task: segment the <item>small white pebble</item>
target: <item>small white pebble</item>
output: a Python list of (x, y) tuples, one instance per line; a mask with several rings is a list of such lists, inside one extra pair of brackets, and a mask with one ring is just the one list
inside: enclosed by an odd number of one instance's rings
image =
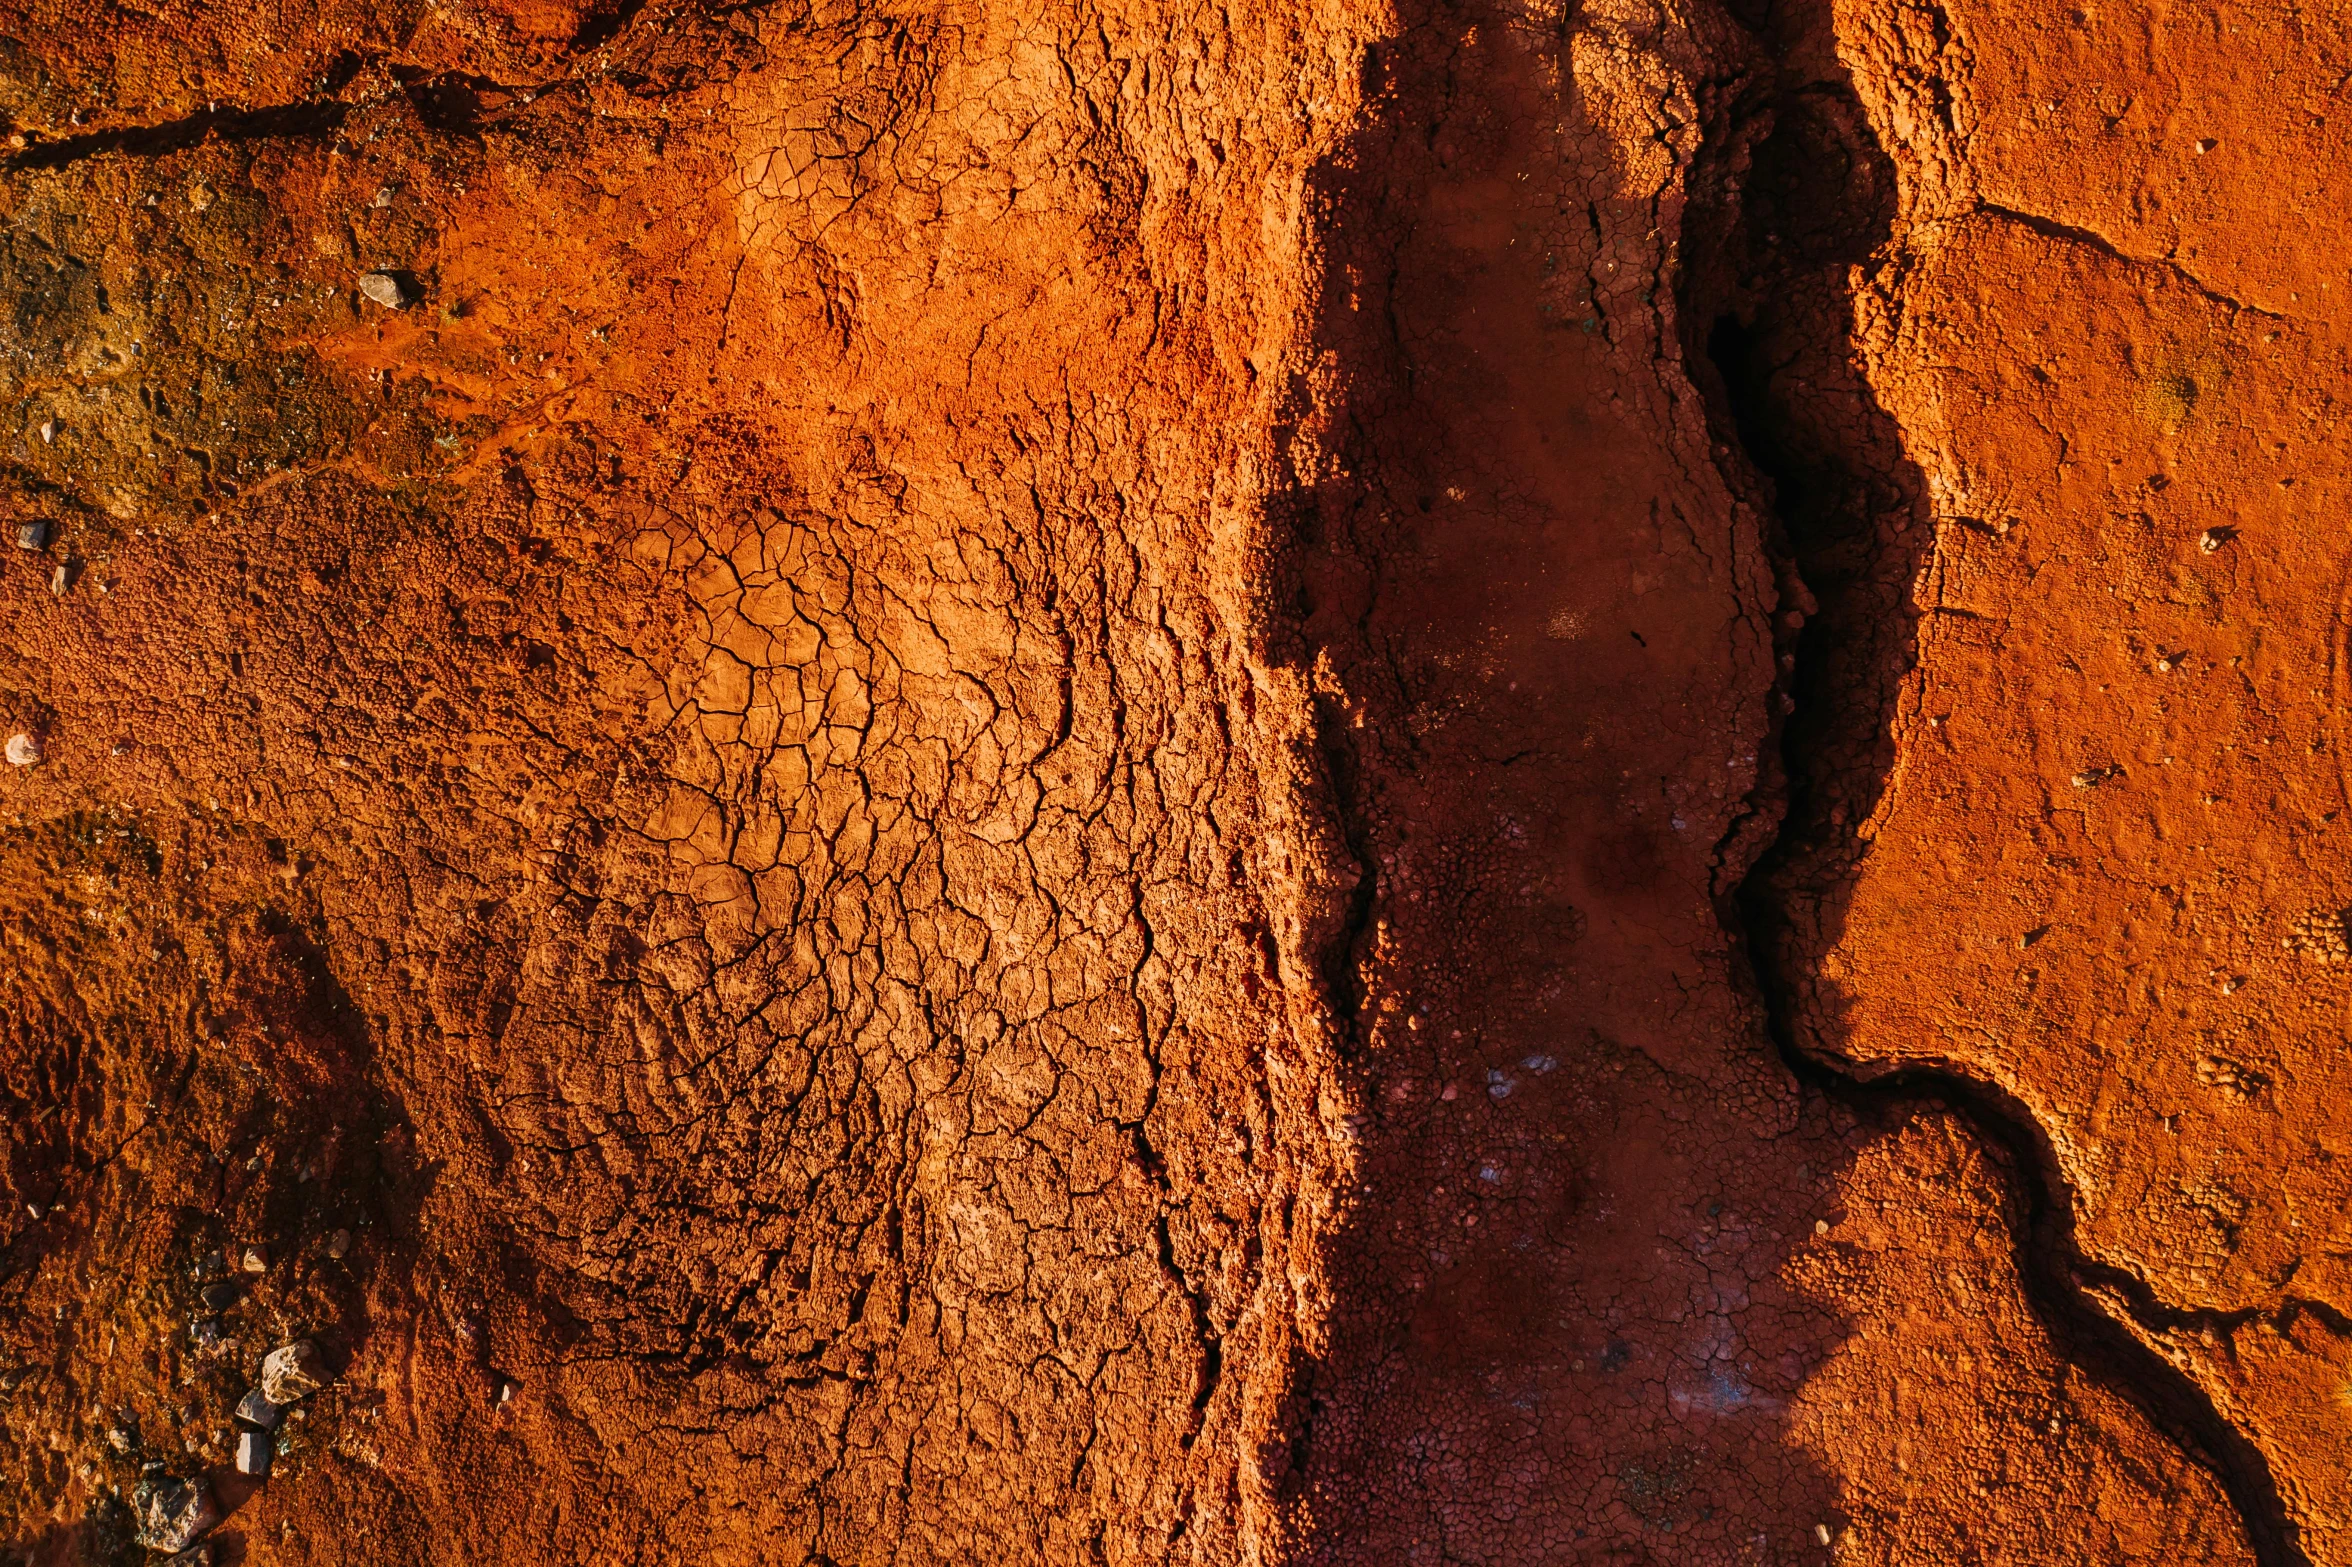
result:
[(389, 273), (378, 271), (362, 274), (357, 283), (358, 291), (366, 298), (386, 308), (395, 310), (404, 309), (411, 302), (406, 289), (400, 280)]
[(1830, 1228), (1828, 1221), (1824, 1219), (1817, 1219), (1814, 1226), (1814, 1234), (1819, 1235), (1828, 1235)]
[(29, 732), (19, 732), (10, 736), (5, 745), (5, 756), (8, 763), (17, 766), (32, 766), (42, 761), (44, 753), (40, 740)]
[(1831, 1541), (1831, 1533), (1827, 1525), (1817, 1523), (1814, 1530), (1817, 1541), (1822, 1545), (1827, 1546)]

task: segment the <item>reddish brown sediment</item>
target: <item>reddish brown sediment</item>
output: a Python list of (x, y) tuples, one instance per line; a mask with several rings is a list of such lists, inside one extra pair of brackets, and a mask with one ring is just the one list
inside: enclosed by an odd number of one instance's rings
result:
[[(648, 4), (23, 10), (0, 34), (3, 376), (0, 724), (29, 747), (0, 779), (0, 1423), (0, 1561), (128, 1562), (141, 1477), (208, 1475), (223, 1562), (2335, 1562), (2346, 1409), (2334, 1080), (2350, 894), (2333, 866), (2341, 505), (2334, 28), (2264, 12), (2036, 13), (1881, 5), (726, 8)], [(277, 1344), (319, 1341), (336, 1375), (286, 1419), (267, 1482), (234, 1473), (231, 1412)]]

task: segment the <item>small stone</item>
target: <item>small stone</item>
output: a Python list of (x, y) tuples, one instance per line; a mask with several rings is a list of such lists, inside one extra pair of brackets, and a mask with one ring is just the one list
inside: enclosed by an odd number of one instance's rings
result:
[(2235, 537), (2235, 530), (2227, 527), (2216, 527), (2204, 531), (2199, 537), (2198, 546), (2203, 553), (2215, 553)]
[(1831, 1532), (1826, 1524), (1816, 1524), (1814, 1533), (1818, 1543), (1825, 1546), (1831, 1543)]
[(55, 421), (51, 420), (43, 423), (39, 428), (39, 433), (45, 445), (53, 443), (57, 428)]
[(216, 1352), (228, 1347), (232, 1342), (217, 1318), (206, 1317), (193, 1320), (190, 1326), (191, 1338), (198, 1349), (208, 1352)]
[(42, 761), (44, 753), (40, 739), (28, 732), (19, 732), (10, 736), (5, 745), (5, 758), (8, 763), (15, 766), (28, 766), (35, 765)]
[(272, 1439), (267, 1433), (253, 1429), (239, 1433), (236, 1451), (236, 1465), (239, 1473), (263, 1479), (268, 1474), (273, 1453)]
[(17, 548), (24, 551), (37, 552), (45, 548), (48, 542), (50, 529), (49, 523), (42, 519), (19, 520), (16, 526), (15, 541)]
[(274, 1431), (284, 1418), (285, 1408), (269, 1398), (262, 1388), (257, 1386), (244, 1395), (234, 1411), (235, 1419), (266, 1431)]
[(1831, 1227), (1826, 1219), (1817, 1219), (1814, 1226), (1814, 1233), (1818, 1236), (1824, 1236), (1828, 1234)]
[(50, 576), (49, 589), (53, 596), (63, 598), (69, 586), (72, 578), (72, 570), (66, 563), (60, 563), (53, 568)]
[(328, 1385), (333, 1379), (323, 1352), (314, 1341), (304, 1340), (281, 1347), (266, 1357), (262, 1365), (261, 1388), (269, 1400), (280, 1405), (291, 1404)]
[(208, 1311), (217, 1312), (225, 1311), (237, 1303), (240, 1297), (240, 1288), (235, 1282), (223, 1281), (204, 1286), (200, 1293), (201, 1301)]
[(357, 282), (358, 291), (369, 300), (386, 308), (396, 310), (405, 309), (412, 301), (406, 287), (399, 278), (388, 272), (374, 271), (362, 275)]
[(244, 1249), (241, 1264), (242, 1270), (248, 1274), (261, 1274), (267, 1270), (268, 1262), (266, 1249), (258, 1245)]
[(339, 1260), (347, 1256), (353, 1241), (349, 1229), (337, 1229), (329, 1238), (326, 1246), (327, 1254), (332, 1258)]
[(212, 1567), (214, 1555), (210, 1541), (202, 1541), (185, 1550), (166, 1558), (162, 1567)]
[(140, 1524), (138, 1543), (152, 1551), (174, 1554), (185, 1550), (220, 1523), (222, 1516), (207, 1483), (200, 1479), (167, 1479), (140, 1485), (135, 1494), (134, 1505)]

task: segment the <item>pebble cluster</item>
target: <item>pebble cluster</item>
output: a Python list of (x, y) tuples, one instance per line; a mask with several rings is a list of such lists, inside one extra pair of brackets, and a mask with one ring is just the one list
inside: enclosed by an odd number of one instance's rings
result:
[[(264, 1357), (258, 1384), (245, 1394), (233, 1411), (238, 1427), (236, 1462), (239, 1473), (265, 1480), (272, 1464), (273, 1434), (292, 1407), (334, 1380), (324, 1352), (315, 1341), (301, 1340), (280, 1346)], [(166, 1558), (167, 1567), (210, 1567), (212, 1556), (207, 1536), (225, 1517), (204, 1477), (167, 1476), (157, 1464), (134, 1491), (133, 1506), (139, 1524), (138, 1543)], [(207, 1288), (206, 1303), (213, 1306), (212, 1292), (218, 1285)], [(248, 1253), (249, 1269), (259, 1253)]]

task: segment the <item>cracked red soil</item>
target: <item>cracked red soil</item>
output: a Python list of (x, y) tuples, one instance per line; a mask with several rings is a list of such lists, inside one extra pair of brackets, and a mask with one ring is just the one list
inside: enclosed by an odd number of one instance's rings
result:
[[(125, 1503), (146, 1465), (215, 1478), (224, 1562), (2343, 1562), (2347, 1279), (2337, 1105), (2351, 889), (2337, 863), (2341, 453), (2340, 28), (2297, 14), (1829, 0), (1272, 8), (603, 4), (0, 11), (2, 495), (31, 547), (0, 560), (0, 720), (42, 752), (0, 779), (0, 1423), (0, 1556), (44, 1565), (134, 1558)], [(340, 1361), (259, 1488), (227, 1471), (229, 1411), (270, 1346), (308, 1334)], [(207, 1252), (267, 1248), (235, 1304), (199, 1303)]]

